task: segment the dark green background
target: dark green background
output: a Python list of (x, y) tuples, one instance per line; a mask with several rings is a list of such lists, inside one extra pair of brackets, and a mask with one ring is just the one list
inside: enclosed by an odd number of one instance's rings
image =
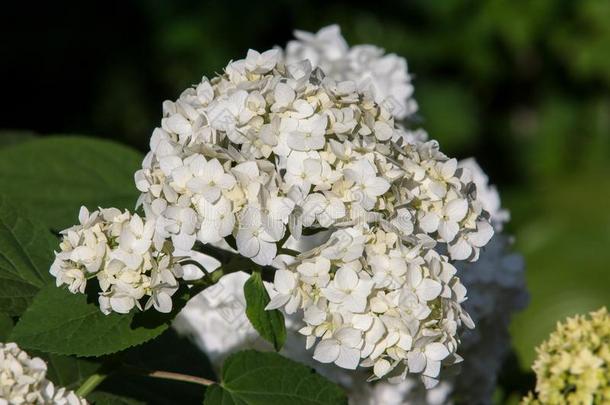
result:
[(240, 0), (208, 3), (198, 1), (62, 2), (3, 4), (0, 19), (2, 33), (0, 75), (3, 96), (0, 128), (48, 133), (79, 133), (114, 139), (145, 151), (150, 132), (159, 123), (163, 99), (175, 99), (183, 89), (220, 70), (231, 59), (242, 58), (249, 47), (261, 50), (286, 43), (295, 27), (312, 31), (331, 23), (340, 23), (350, 44), (373, 43), (406, 57), (414, 79), (423, 125), (448, 153), (459, 157), (475, 156), (497, 184), (513, 218), (508, 230), (516, 236), (516, 248), (527, 257), (527, 277), (532, 297), (530, 307), (513, 321), (514, 344), (524, 366), (532, 362), (535, 348), (562, 317), (610, 304), (610, 19), (610, 2), (604, 0), (460, 1), (282, 1), (263, 3)]

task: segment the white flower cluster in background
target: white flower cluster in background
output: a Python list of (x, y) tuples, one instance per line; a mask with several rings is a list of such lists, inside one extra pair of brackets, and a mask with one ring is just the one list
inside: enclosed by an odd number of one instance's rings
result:
[(47, 365), (41, 358), (31, 357), (14, 343), (0, 343), (0, 405), (86, 405), (87, 401), (79, 397), (72, 391), (57, 387), (50, 381), (46, 379)]
[(479, 165), (474, 158), (468, 158), (459, 161), (458, 166), (469, 171), (473, 182), (476, 186), (477, 198), (480, 200), (483, 207), (490, 215), (491, 222), (496, 231), (502, 231), (503, 225), (510, 220), (510, 214), (508, 210), (502, 208), (501, 203), (500, 196), (495, 186), (489, 183), (489, 178)]
[(461, 366), (461, 372), (453, 379), (453, 392), (465, 401), (486, 404), (491, 404), (498, 377), (503, 363), (511, 347), (509, 329), (511, 317), (517, 312), (525, 308), (528, 302), (528, 296), (525, 283), (524, 261), (522, 256), (511, 252), (511, 240), (507, 235), (497, 233), (492, 239), (476, 263), (459, 263), (458, 268), (458, 275), (468, 290), (469, 300), (463, 304), (473, 319), (477, 327), (473, 330), (463, 331), (461, 353), (465, 359)]
[(135, 307), (141, 310), (152, 307), (161, 312), (170, 312), (172, 308), (172, 296), (178, 288), (178, 279), (182, 277), (182, 270), (177, 257), (173, 257), (171, 244), (161, 240), (154, 244), (153, 239), (155, 227), (155, 220), (143, 219), (139, 215), (121, 211), (115, 208), (101, 209), (90, 213), (86, 208), (82, 207), (79, 214), (80, 224), (62, 231), (63, 238), (50, 271), (56, 278), (57, 286), (66, 284), (72, 293), (84, 293), (88, 280), (95, 278), (100, 289), (99, 302), (102, 312), (106, 314), (111, 312), (128, 313)]
[(262, 339), (259, 334), (252, 326), (245, 313), (246, 303), (243, 287), (250, 275), (240, 271), (223, 276), (217, 283), (191, 299), (175, 319), (173, 326), (179, 333), (189, 336), (202, 350), (219, 372), (225, 358), (232, 353), (245, 348), (254, 348), (262, 350), (272, 350), (271, 345)]
[(418, 108), (416, 101), (412, 98), (414, 90), (407, 68), (407, 63), (405, 59), (394, 54), (386, 54), (384, 50), (374, 45), (357, 45), (350, 48), (341, 34), (339, 26), (333, 25), (321, 29), (316, 33), (300, 31), (295, 32), (296, 39), (287, 44), (285, 52), (286, 63), (293, 63), (308, 59), (314, 67), (320, 67), (326, 75), (338, 81), (349, 80), (354, 81), (357, 85), (359, 90), (365, 92), (370, 91), (374, 96), (376, 102), (382, 105), (392, 113), (397, 119), (404, 119), (414, 114)]
[(458, 375), (446, 379), (452, 383), (452, 393), (470, 403), (491, 404), (493, 394), (502, 365), (510, 349), (509, 322), (515, 313), (525, 308), (529, 300), (525, 282), (525, 264), (522, 256), (511, 251), (512, 241), (510, 237), (499, 232), (510, 218), (509, 212), (502, 208), (499, 194), (495, 186), (488, 184), (488, 177), (473, 158), (459, 161), (459, 166), (469, 170), (477, 187), (477, 193), (484, 209), (490, 213), (490, 219), (496, 231), (494, 236), (477, 262), (465, 263), (457, 263), (458, 275), (468, 291), (469, 300), (463, 304), (478, 327), (462, 334), (462, 354), (465, 360)]
[[(460, 305), (466, 292), (454, 276), (455, 270), (448, 260), (475, 260), (494, 232), (467, 173), (457, 167), (457, 161), (442, 154), (436, 141), (423, 141), (397, 124), (392, 113), (376, 102), (373, 93), (359, 88), (357, 82), (333, 80), (306, 60), (286, 65), (279, 49), (259, 53), (250, 49), (246, 58), (229, 63), (224, 74), (185, 90), (176, 102), (165, 102), (163, 124), (152, 133), (151, 148), (135, 178), (146, 216), (155, 223), (152, 239), (158, 243), (170, 238), (177, 252), (191, 251), (196, 241), (213, 244), (234, 239), (238, 253), (258, 264), (282, 266), (276, 258), (289, 236), (298, 241), (304, 231), (334, 230), (329, 242), (298, 257), (295, 262), (276, 271), (275, 288), (278, 293), (269, 308), (284, 307), (290, 313), (302, 308), (310, 326), (308, 346), (318, 339), (315, 358), (352, 369), (360, 365), (373, 367), (377, 378), (393, 371), (402, 379), (409, 373), (422, 373), (428, 387), (435, 384), (442, 360), (451, 363), (457, 359), (457, 331), (463, 323), (473, 326)], [(436, 252), (447, 250), (448, 257)]]

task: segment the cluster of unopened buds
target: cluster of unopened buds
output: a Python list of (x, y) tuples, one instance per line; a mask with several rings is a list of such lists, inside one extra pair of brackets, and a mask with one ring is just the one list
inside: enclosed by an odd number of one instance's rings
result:
[[(451, 261), (476, 259), (493, 234), (488, 214), (483, 208), (469, 170), (458, 167), (457, 160), (446, 157), (424, 132), (405, 129), (397, 120), (415, 111), (416, 105), (409, 97), (412, 90), (402, 57), (384, 56), (372, 48), (350, 49), (336, 41), (337, 52), (330, 52), (327, 59), (307, 60), (308, 49), (320, 39), (303, 33), (300, 44), (290, 44), (285, 55), (279, 48), (264, 52), (248, 51), (246, 58), (228, 63), (223, 73), (184, 91), (176, 102), (164, 102), (164, 117), (151, 136), (150, 150), (135, 178), (145, 218), (111, 209), (92, 213), (81, 212), (81, 224), (67, 230), (52, 271), (60, 284), (68, 284), (72, 292), (83, 292), (88, 279), (95, 277), (99, 284), (101, 310), (125, 313), (136, 307), (168, 312), (182, 272), (179, 260), (199, 244), (229, 247), (257, 265), (276, 267), (270, 309), (283, 308), (288, 314), (302, 310), (307, 347), (315, 347), (314, 359), (346, 368), (373, 367), (374, 378), (404, 379), (407, 375), (420, 373), (427, 388), (436, 385), (441, 365), (458, 362), (459, 329), (474, 326), (461, 304), (467, 296)], [(403, 83), (397, 95), (384, 98), (383, 75), (370, 70), (394, 69), (405, 73), (387, 80)], [(345, 75), (327, 75), (325, 69), (341, 68)], [(299, 242), (308, 237), (316, 241), (313, 247)], [(369, 68), (359, 70), (357, 62)]]

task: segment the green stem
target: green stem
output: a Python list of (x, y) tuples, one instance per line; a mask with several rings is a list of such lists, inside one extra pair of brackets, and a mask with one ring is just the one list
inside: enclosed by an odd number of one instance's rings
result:
[(100, 374), (96, 373), (88, 377), (81, 385), (77, 390), (75, 394), (83, 398), (84, 398), (88, 395), (101, 383), (107, 378), (108, 374)]

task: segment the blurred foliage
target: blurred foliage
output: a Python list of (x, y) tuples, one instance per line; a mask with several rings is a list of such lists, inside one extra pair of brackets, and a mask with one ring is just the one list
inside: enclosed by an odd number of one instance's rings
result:
[(422, 123), (450, 155), (475, 156), (502, 192), (505, 202), (514, 216), (508, 230), (516, 236), (516, 246), (527, 258), (531, 306), (513, 322), (515, 347), (523, 368), (533, 361), (534, 347), (547, 336), (556, 320), (610, 303), (610, 176), (610, 2), (599, 0), (475, 1), (471, 0), (366, 2), (362, 1), (281, 0), (267, 3), (239, 0), (223, 2), (141, 1), (75, 4), (40, 3), (34, 13), (27, 3), (12, 2), (2, 12), (3, 45), (5, 60), (0, 69), (6, 96), (0, 128), (33, 130), (40, 133), (77, 132), (113, 138), (145, 150), (151, 130), (159, 123), (162, 100), (176, 98), (181, 90), (205, 76), (221, 70), (228, 60), (243, 57), (248, 47), (263, 49), (287, 43), (294, 28), (314, 31), (327, 24), (339, 22), (350, 44), (373, 43), (406, 57), (413, 75)]

